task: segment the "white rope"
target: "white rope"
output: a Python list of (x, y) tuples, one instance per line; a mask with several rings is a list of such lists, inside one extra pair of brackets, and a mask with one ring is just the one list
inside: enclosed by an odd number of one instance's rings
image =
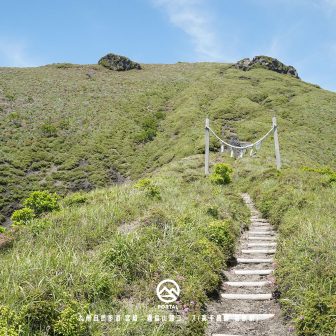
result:
[(259, 145), (264, 140), (274, 131), (275, 127), (276, 126), (272, 126), (272, 128), (261, 138), (253, 143), (249, 145), (243, 146), (235, 146), (228, 143), (223, 140), (209, 127), (208, 128), (211, 133), (223, 144), (232, 149), (238, 149), (242, 150), (243, 149), (247, 149), (252, 148), (258, 144)]

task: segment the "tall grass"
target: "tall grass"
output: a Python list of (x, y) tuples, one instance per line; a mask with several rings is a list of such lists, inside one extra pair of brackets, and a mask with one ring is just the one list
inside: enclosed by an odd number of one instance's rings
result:
[(281, 296), (281, 302), (285, 316), (293, 321), (298, 336), (328, 336), (336, 334), (336, 249), (335, 241), (336, 231), (335, 213), (336, 185), (328, 176), (296, 169), (286, 169), (279, 173), (271, 170), (266, 174), (255, 174), (249, 178), (252, 192), (258, 206), (274, 225), (278, 226), (280, 235), (276, 258), (277, 267), (275, 272)]

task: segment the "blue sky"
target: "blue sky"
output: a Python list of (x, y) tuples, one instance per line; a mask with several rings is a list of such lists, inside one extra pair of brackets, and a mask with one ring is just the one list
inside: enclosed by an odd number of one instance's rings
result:
[(67, 62), (83, 64), (96, 63), (100, 57), (109, 52), (119, 53), (142, 63), (174, 63), (178, 61), (194, 62), (199, 61), (233, 62), (243, 58), (263, 54), (275, 57), (287, 64), (295, 66), (303, 80), (318, 84), (326, 89), (336, 91), (336, 0), (137, 0), (57, 0), (53, 1), (37, 0), (1, 1), (0, 37), (0, 66), (34, 66), (60, 62)]

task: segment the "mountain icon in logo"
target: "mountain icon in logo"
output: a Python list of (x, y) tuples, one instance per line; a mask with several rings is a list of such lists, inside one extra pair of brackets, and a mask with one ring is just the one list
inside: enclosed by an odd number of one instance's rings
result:
[(160, 300), (161, 301), (167, 303), (171, 303), (177, 300), (179, 296), (180, 292), (180, 290), (179, 285), (173, 280), (167, 279), (160, 282), (157, 287), (156, 290), (157, 295)]

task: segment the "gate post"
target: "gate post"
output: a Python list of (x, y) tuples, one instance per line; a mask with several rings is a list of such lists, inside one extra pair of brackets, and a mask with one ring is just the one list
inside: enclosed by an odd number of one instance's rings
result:
[(275, 148), (276, 164), (277, 169), (280, 170), (281, 166), (281, 160), (279, 144), (278, 133), (276, 117), (273, 117), (272, 119), (274, 130), (274, 144)]
[(210, 144), (209, 133), (209, 118), (206, 118), (205, 123), (205, 174), (206, 176), (209, 175), (209, 148)]

